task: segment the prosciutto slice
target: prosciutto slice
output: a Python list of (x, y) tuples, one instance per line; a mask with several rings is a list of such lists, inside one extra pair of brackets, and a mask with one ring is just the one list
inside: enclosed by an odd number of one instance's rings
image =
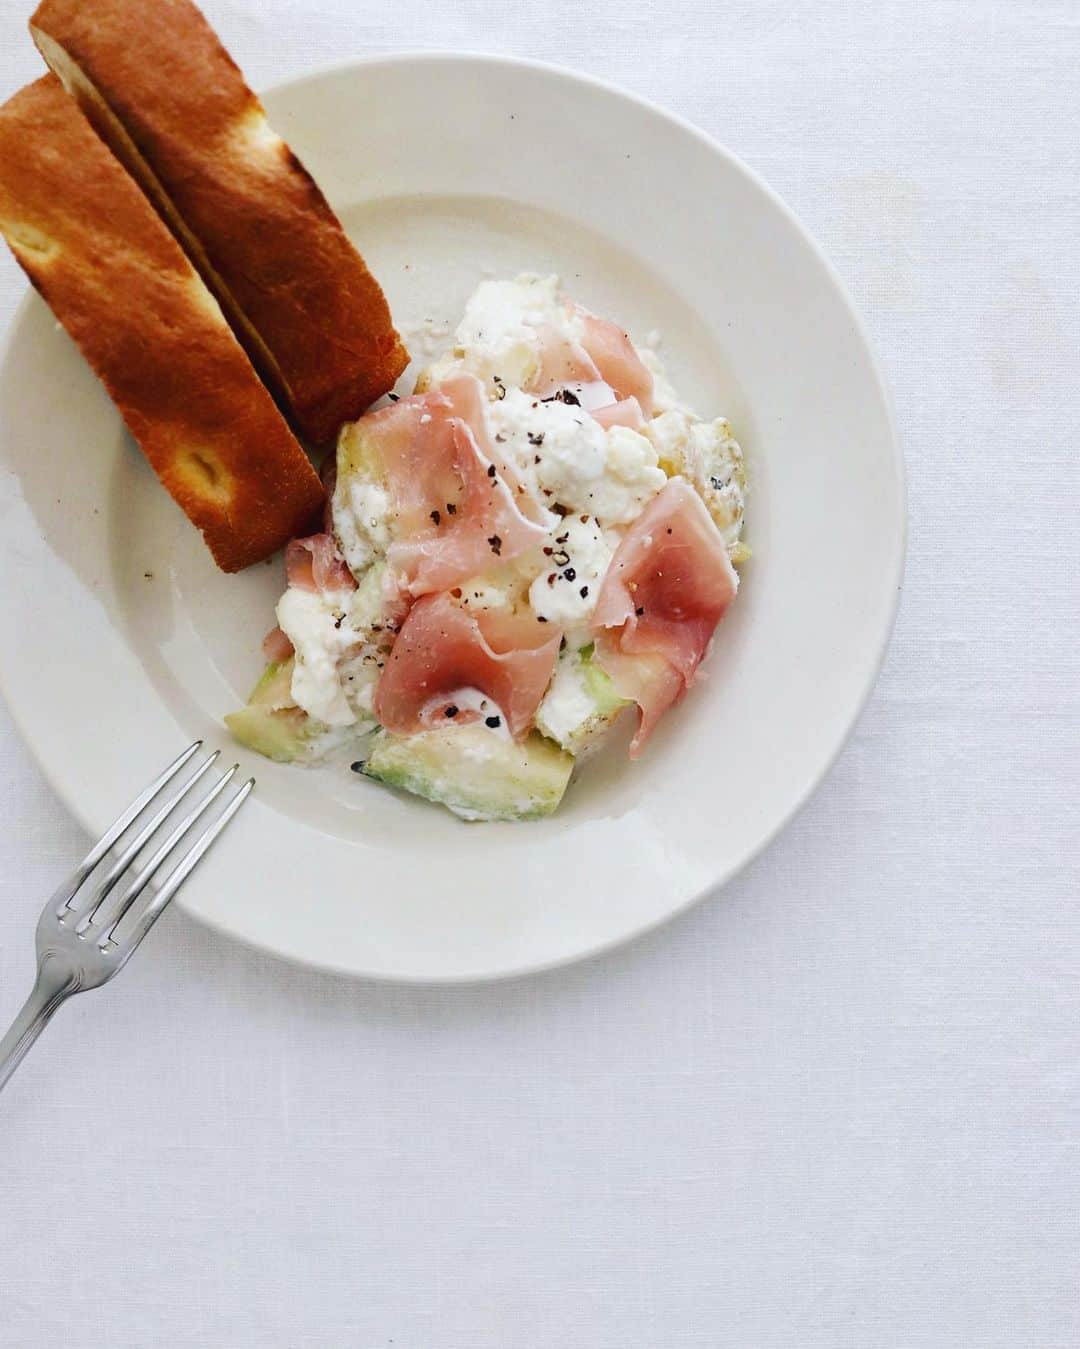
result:
[[(599, 317), (579, 306), (570, 306), (583, 324), (582, 340), (576, 341), (550, 324), (536, 326), (539, 367), (530, 385), (531, 390), (541, 396), (549, 396), (554, 390), (571, 385), (607, 387), (613, 392), (618, 406), (633, 399), (642, 418), (653, 415), (654, 377), (641, 360), (627, 333), (611, 321)], [(628, 408), (622, 410), (622, 415), (630, 415)], [(625, 421), (620, 424), (641, 425)]]
[(512, 735), (519, 738), (527, 732), (552, 676), (562, 633), (538, 622), (534, 616), (499, 610), (470, 611), (445, 594), (424, 596), (414, 604), (396, 639), (374, 695), (374, 712), (381, 724), (395, 734), (409, 735), (468, 715), (453, 702), (464, 690), (477, 690), (493, 702), (492, 715), (502, 715)]
[(388, 551), (388, 561), (401, 578), (402, 589), (414, 597), (449, 589), (489, 568), (495, 560), (511, 560), (540, 545), (546, 533), (542, 512), (490, 442), (484, 417), (482, 385), (467, 374), (445, 382), (438, 390), (405, 399), (371, 416), (365, 422), (366, 440), (379, 459), (392, 498), (394, 540)]
[(644, 418), (641, 407), (636, 397), (631, 397), (590, 410), (592, 416), (605, 430), (618, 425), (639, 431), (644, 426)]
[(583, 345), (571, 340), (551, 324), (543, 324), (536, 327), (539, 365), (530, 385), (531, 390), (542, 396), (546, 396), (556, 389), (572, 384), (592, 384), (602, 381), (601, 372)]
[(501, 452), (497, 443), (492, 439), (484, 411), (486, 400), (483, 384), (476, 377), (469, 375), (460, 375), (444, 381), (440, 388), (450, 398), (455, 416), (459, 417), (471, 431), (484, 462), (495, 465), (497, 478), (509, 488), (518, 509), (526, 519), (547, 529), (551, 525), (548, 513), (523, 482), (512, 464)]
[(305, 590), (322, 592), (352, 590), (356, 589), (356, 582), (343, 557), (331, 533), (321, 533), (304, 538), (292, 540), (287, 546), (285, 556), (287, 584)]
[(263, 654), (269, 663), (278, 664), (288, 660), (294, 653), (294, 647), (291, 640), (280, 626), (275, 626), (264, 639), (262, 645)]
[(653, 410), (654, 381), (651, 373), (641, 360), (627, 333), (616, 324), (578, 307), (578, 312), (584, 323), (582, 346), (599, 372), (599, 377), (613, 389), (620, 400), (635, 398), (645, 418), (651, 417)]
[(631, 747), (631, 757), (638, 757), (662, 714), (683, 696), (704, 657), (716, 627), (737, 591), (738, 579), (718, 530), (696, 492), (682, 478), (671, 479), (624, 536), (602, 585), (593, 619), (597, 658), (622, 697), (635, 701), (640, 708), (639, 727)]

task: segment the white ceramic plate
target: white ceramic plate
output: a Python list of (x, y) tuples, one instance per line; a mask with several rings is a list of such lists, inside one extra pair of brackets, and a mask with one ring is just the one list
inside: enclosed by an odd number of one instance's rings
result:
[[(881, 381), (857, 320), (835, 276), (789, 212), (746, 168), (693, 128), (636, 99), (567, 71), (501, 58), (426, 55), (362, 61), (277, 89), (267, 100), (272, 120), (308, 163), (386, 287), (398, 323), (421, 360), (482, 276), (553, 270), (589, 308), (616, 317), (639, 337), (658, 329), (676, 386), (701, 413), (729, 415), (747, 454), (752, 487), (746, 536), (755, 551), (702, 682), (665, 723), (639, 764), (607, 751), (580, 775), (555, 819), (532, 824), (464, 826), (447, 813), (341, 771), (289, 769), (236, 750), (258, 781), (256, 797), (183, 894), (184, 909), (226, 933), (293, 960), (358, 975), (417, 981), (476, 980), (531, 971), (597, 952), (652, 927), (723, 884), (775, 835), (824, 775), (870, 691), (892, 624), (903, 562), (903, 473)], [(225, 578), (147, 468), (100, 387), (36, 297), (20, 309), (0, 371), (0, 511), (6, 563), (0, 588), (0, 677), (10, 708), (53, 785), (90, 832), (100, 832), (140, 784), (195, 736), (234, 751), (219, 719), (243, 700), (262, 666), (258, 648), (283, 582), (280, 561)]]

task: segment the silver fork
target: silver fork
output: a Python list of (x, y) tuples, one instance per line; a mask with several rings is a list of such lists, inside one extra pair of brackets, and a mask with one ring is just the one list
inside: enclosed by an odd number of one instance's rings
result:
[[(236, 765), (225, 774), (210, 774), (221, 751), (209, 755), (186, 779), (177, 780), (203, 746), (199, 740), (179, 756), (126, 810), (46, 904), (37, 927), (37, 978), (32, 992), (0, 1046), (0, 1091), (57, 1009), (69, 996), (106, 984), (124, 966), (189, 875), (240, 808), (256, 784), (251, 778), (222, 801), (240, 766)], [(200, 782), (213, 785), (192, 805), (192, 792)]]

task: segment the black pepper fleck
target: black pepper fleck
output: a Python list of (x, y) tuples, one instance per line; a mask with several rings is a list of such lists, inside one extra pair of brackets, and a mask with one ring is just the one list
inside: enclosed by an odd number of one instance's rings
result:
[(582, 599), (587, 598), (589, 593), (589, 589), (588, 585), (581, 586), (581, 588), (579, 593)]
[(494, 464), (490, 464), (487, 471), (487, 476), (492, 479), (494, 479), (496, 475), (496, 469)]
[(447, 514), (451, 516), (455, 515), (457, 510), (457, 506), (453, 503), (447, 503), (446, 508)]
[(350, 766), (351, 771), (358, 774), (362, 774), (366, 766), (366, 761), (355, 761)]
[(491, 729), (495, 729), (501, 726), (501, 717), (493, 715), (485, 718), (485, 725)]
[(493, 552), (496, 556), (500, 556), (502, 543), (500, 536), (494, 535), (487, 540)]
[(636, 616), (640, 617), (644, 615), (645, 611), (643, 607), (636, 607), (635, 612)]
[(572, 567), (567, 567), (564, 573), (564, 578), (569, 582), (573, 582), (576, 578), (576, 570)]
[(457, 706), (451, 704), (445, 708), (444, 715), (448, 718), (452, 719), (458, 715), (459, 710)]
[(438, 526), (441, 524), (441, 513), (437, 509), (430, 512), (430, 517), (435, 525)]

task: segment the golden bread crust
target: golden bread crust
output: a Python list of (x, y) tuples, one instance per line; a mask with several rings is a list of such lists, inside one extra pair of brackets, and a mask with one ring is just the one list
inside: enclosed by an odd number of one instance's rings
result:
[(99, 376), (162, 482), (201, 532), (220, 568), (234, 572), (266, 557), (310, 525), (324, 498), (318, 477), (227, 324), (216, 301), (141, 191), (97, 136), (54, 76), (49, 75), (15, 95), (0, 111), (0, 229), (16, 257)]
[(162, 210), (216, 293), (270, 386), (283, 398), (299, 429), (317, 443), (327, 440), (393, 385), (409, 359), (393, 325), (385, 297), (313, 180), (290, 149), (268, 126), (260, 103), (196, 5), (184, 0), (42, 0), (30, 29), (44, 56), (83, 107), (90, 120)]

